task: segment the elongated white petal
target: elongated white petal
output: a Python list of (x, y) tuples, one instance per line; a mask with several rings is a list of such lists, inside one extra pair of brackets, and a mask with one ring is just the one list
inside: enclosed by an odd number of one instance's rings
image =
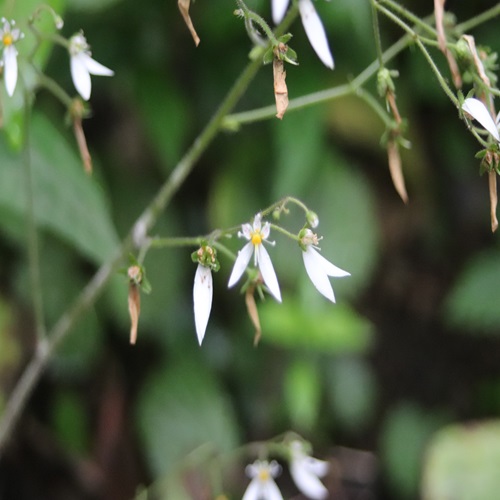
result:
[(329, 46), (326, 34), (321, 20), (311, 0), (299, 0), (299, 9), (304, 29), (311, 44), (314, 50), (322, 62), (332, 70), (334, 67), (334, 61)]
[(479, 100), (475, 98), (466, 98), (462, 106), (462, 110), (466, 112), (470, 115), (482, 125), (496, 140), (500, 142), (500, 138), (498, 130), (496, 125), (493, 119), (487, 109), (485, 105)]
[(258, 500), (262, 498), (261, 493), (262, 488), (258, 477), (254, 477), (256, 478), (252, 479), (247, 488), (243, 496), (242, 500)]
[(328, 469), (328, 464), (310, 457), (305, 456), (297, 460), (292, 460), (290, 467), (290, 473), (294, 482), (300, 491), (309, 498), (315, 500), (322, 500), (328, 498), (328, 491), (321, 481), (319, 480), (318, 475), (312, 469), (316, 466), (309, 467), (307, 462), (316, 461), (326, 465)]
[(250, 260), (252, 256), (254, 247), (252, 243), (248, 242), (239, 252), (234, 265), (228, 284), (228, 288), (230, 288), (236, 284), (239, 280), (247, 267)]
[(272, 0), (272, 16), (274, 24), (278, 24), (282, 21), (284, 17), (289, 4), (289, 0)]
[(96, 61), (86, 53), (81, 53), (80, 55), (89, 73), (93, 75), (106, 76), (114, 76), (114, 71), (108, 68)]
[(283, 500), (283, 497), (276, 483), (272, 479), (268, 479), (265, 483), (262, 489), (262, 493), (259, 499), (262, 498), (268, 500)]
[(333, 290), (326, 271), (325, 270), (322, 265), (322, 261), (317, 257), (321, 257), (315, 249), (308, 245), (307, 250), (302, 252), (303, 260), (306, 271), (313, 284), (320, 293), (332, 302), (335, 303), (335, 298)]
[(322, 477), (326, 475), (330, 467), (328, 462), (314, 458), (315, 457), (305, 456), (304, 458), (304, 462), (303, 466), (307, 469), (312, 473), (319, 477)]
[(4, 60), (4, 72), (5, 84), (8, 95), (12, 96), (14, 92), (16, 86), (18, 73), (17, 56), (17, 51), (13, 45), (11, 45), (4, 48), (3, 58)]
[(318, 252), (313, 248), (312, 249), (313, 253), (315, 254), (314, 257), (318, 263), (322, 268), (327, 275), (333, 277), (341, 277), (350, 276), (350, 273), (341, 269), (333, 264), (325, 258)]
[(281, 295), (279, 285), (276, 274), (273, 267), (271, 259), (268, 253), (262, 243), (256, 249), (258, 257), (258, 265), (263, 278), (264, 282), (273, 296), (275, 297), (278, 302), (282, 302)]
[(196, 331), (199, 343), (201, 345), (205, 334), (211, 310), (213, 294), (213, 283), (211, 271), (208, 267), (198, 265), (196, 272), (194, 281), (193, 294), (194, 314)]
[(70, 63), (71, 68), (71, 72), (73, 83), (77, 91), (84, 100), (88, 100), (90, 98), (91, 90), (91, 80), (90, 75), (85, 63), (85, 53), (78, 53), (78, 54), (71, 56)]

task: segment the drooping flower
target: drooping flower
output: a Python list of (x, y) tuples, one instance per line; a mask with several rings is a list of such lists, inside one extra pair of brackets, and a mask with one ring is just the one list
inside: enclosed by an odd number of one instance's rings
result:
[(216, 251), (210, 246), (206, 245), (202, 245), (198, 250), (192, 254), (192, 260), (199, 263), (195, 275), (193, 291), (193, 296), (194, 314), (196, 331), (199, 343), (201, 346), (206, 330), (211, 310), (213, 295), (213, 287), (212, 270), (217, 271), (220, 267), (216, 257)]
[(91, 56), (90, 48), (85, 37), (81, 31), (72, 36), (69, 43), (70, 61), (72, 79), (75, 87), (78, 92), (84, 100), (89, 100), (91, 92), (91, 80), (90, 75), (113, 76), (115, 72), (94, 60)]
[(275, 461), (270, 462), (258, 460), (246, 467), (246, 475), (252, 479), (245, 492), (242, 500), (283, 500), (282, 495), (274, 480), (274, 478), (278, 476), (281, 471), (280, 465)]
[(270, 223), (266, 222), (262, 225), (260, 213), (254, 217), (253, 225), (247, 223), (242, 225), (242, 231), (238, 233), (239, 237), (244, 237), (249, 241), (239, 252), (234, 265), (228, 284), (229, 288), (235, 285), (239, 280), (243, 274), (253, 254), (254, 256), (254, 265), (258, 267), (262, 276), (263, 281), (271, 293), (277, 301), (281, 302), (281, 294), (277, 278), (269, 255), (263, 244), (269, 236), (270, 232)]
[(291, 458), (289, 467), (291, 476), (294, 482), (300, 491), (309, 498), (315, 500), (322, 500), (328, 498), (328, 491), (319, 478), (325, 476), (328, 471), (329, 466), (328, 462), (316, 459), (308, 455), (305, 450), (302, 442), (297, 440), (292, 442), (290, 446)]
[(330, 282), (328, 277), (342, 277), (349, 276), (351, 274), (334, 265), (322, 256), (319, 252), (318, 244), (319, 240), (316, 234), (309, 229), (305, 229), (303, 236), (300, 239), (300, 245), (302, 249), (302, 255), (306, 271), (313, 284), (320, 293), (335, 304), (335, 296)]
[[(328, 41), (323, 24), (311, 0), (299, 0), (298, 5), (303, 26), (310, 43), (320, 60), (330, 69), (334, 69), (334, 60), (330, 50)], [(290, 0), (272, 0), (272, 15), (274, 23), (277, 24), (282, 20), (286, 12)]]
[[(467, 98), (462, 105), (462, 110), (471, 116), (476, 120), (500, 143), (500, 137), (498, 129), (498, 126), (493, 119), (485, 105), (479, 99), (473, 98)], [(498, 122), (498, 116), (497, 119)]]
[(2, 62), (4, 74), (4, 78), (6, 90), (9, 96), (13, 95), (17, 83), (18, 71), (17, 57), (18, 53), (14, 45), (23, 35), (19, 29), (15, 28), (15, 21), (8, 22), (4, 17), (1, 20), (2, 26), (0, 29), (0, 39), (2, 43), (3, 50), (2, 57)]

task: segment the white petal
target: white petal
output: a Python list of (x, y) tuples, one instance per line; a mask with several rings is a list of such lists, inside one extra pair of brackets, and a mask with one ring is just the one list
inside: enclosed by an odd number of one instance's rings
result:
[(496, 140), (500, 142), (500, 138), (498, 130), (496, 125), (493, 119), (487, 109), (485, 105), (479, 100), (475, 98), (466, 98), (462, 106), (462, 110), (466, 112), (470, 115), (482, 125)]
[(106, 76), (113, 76), (114, 72), (110, 69), (101, 64), (85, 53), (81, 53), (80, 56), (84, 62), (85, 65), (89, 73), (93, 75)]
[(276, 299), (278, 302), (282, 302), (280, 290), (276, 274), (273, 267), (271, 259), (267, 251), (261, 243), (256, 249), (258, 257), (258, 265), (263, 279), (265, 284), (268, 288), (271, 293)]
[(9, 96), (12, 96), (14, 92), (16, 86), (18, 73), (17, 56), (17, 52), (14, 46), (11, 45), (4, 48), (4, 52), (3, 56), (4, 60), (4, 66), (5, 74), (4, 72), (5, 83), (6, 89)]
[(350, 276), (349, 272), (345, 271), (331, 263), (318, 252), (313, 248), (310, 247), (312, 252), (315, 254), (314, 257), (318, 263), (322, 268), (327, 275), (333, 277), (341, 277)]
[(71, 72), (73, 83), (77, 91), (85, 101), (90, 98), (91, 90), (91, 82), (90, 75), (85, 63), (84, 53), (80, 53), (70, 57)]
[(314, 50), (322, 62), (328, 67), (332, 69), (334, 68), (334, 62), (323, 25), (319, 16), (317, 13), (311, 0), (299, 0), (299, 9), (304, 29), (311, 44)]
[(236, 284), (241, 277), (245, 271), (251, 258), (253, 251), (254, 247), (252, 242), (248, 242), (239, 252), (234, 265), (228, 284), (228, 288), (230, 288)]
[(309, 245), (306, 250), (302, 252), (303, 259), (306, 271), (313, 284), (320, 293), (332, 302), (335, 303), (335, 298), (333, 290), (326, 271), (323, 269), (321, 261), (316, 258), (320, 255)]
[[(315, 500), (320, 500), (328, 498), (328, 491), (326, 488), (318, 478), (316, 474), (305, 464), (308, 459), (315, 460), (311, 457), (304, 457), (301, 459), (292, 461), (290, 465), (290, 473), (294, 482), (301, 492), (309, 498)], [(318, 462), (328, 465), (327, 463), (318, 460)]]
[(304, 460), (303, 467), (311, 472), (318, 477), (322, 477), (326, 475), (329, 469), (329, 463), (325, 461), (314, 458), (315, 457), (306, 456), (302, 459)]
[(258, 478), (259, 477), (255, 477), (249, 484), (246, 490), (242, 499), (243, 500), (258, 500), (263, 497), (261, 497), (262, 490), (260, 482)]
[(246, 223), (242, 225), (242, 233), (244, 237), (248, 240), (252, 239), (251, 238), (251, 234), (253, 231), (253, 229), (251, 225), (247, 223)]
[(282, 495), (276, 483), (272, 479), (268, 479), (263, 485), (261, 498), (268, 500), (283, 500)]
[(261, 233), (262, 239), (266, 240), (269, 236), (271, 227), (269, 222), (265, 222), (265, 223), (261, 231)]
[(283, 19), (285, 15), (287, 8), (288, 8), (289, 0), (272, 0), (272, 16), (274, 24), (279, 24)]
[(213, 291), (213, 283), (211, 271), (208, 267), (198, 265), (196, 272), (194, 281), (193, 294), (194, 312), (196, 331), (200, 346), (204, 337), (208, 322), (212, 305)]

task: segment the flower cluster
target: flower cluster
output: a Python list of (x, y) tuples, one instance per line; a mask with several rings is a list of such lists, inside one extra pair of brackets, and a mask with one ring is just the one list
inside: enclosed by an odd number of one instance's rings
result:
[[(73, 83), (77, 91), (84, 100), (89, 100), (91, 92), (91, 82), (90, 75), (112, 76), (115, 72), (92, 59), (88, 43), (82, 32), (73, 35), (67, 43), (68, 50), (70, 55), (70, 66)], [(18, 54), (15, 44), (25, 36), (18, 28), (15, 28), (15, 20), (9, 21), (2, 17), (0, 31), (0, 39), (2, 51), (1, 65), (3, 68), (3, 73), (6, 90), (9, 96), (13, 95), (16, 87), (18, 76)], [(59, 30), (63, 24), (61, 19), (57, 16), (56, 26)]]
[[(228, 288), (232, 287), (241, 279), (253, 257), (253, 263), (258, 272), (258, 277), (254, 281), (263, 284), (267, 290), (278, 302), (282, 301), (280, 288), (276, 273), (270, 256), (263, 243), (274, 245), (269, 239), (271, 228), (271, 223), (262, 221), (262, 213), (257, 213), (251, 223), (244, 223), (237, 236), (248, 241), (238, 253), (228, 283)], [(193, 291), (194, 314), (197, 335), (200, 346), (204, 337), (212, 305), (213, 287), (211, 270), (218, 271), (220, 266), (217, 260), (215, 249), (208, 245), (202, 245), (199, 250), (192, 254), (192, 260), (198, 264), (195, 276)], [(316, 289), (331, 302), (335, 303), (335, 295), (328, 277), (345, 277), (351, 274), (334, 265), (321, 255), (318, 245), (320, 239), (310, 227), (303, 228), (297, 237), (306, 271)], [(309, 211), (306, 215), (309, 226), (315, 228), (318, 224), (317, 214)]]
[[(311, 0), (299, 0), (298, 5), (303, 26), (310, 43), (317, 55), (324, 65), (331, 69), (334, 69), (334, 60), (329, 47), (328, 41), (323, 24)], [(272, 16), (275, 24), (280, 23), (284, 17), (289, 4), (289, 0), (272, 0)]]
[[(312, 457), (307, 454), (303, 442), (296, 440), (290, 444), (290, 449), (289, 466), (290, 474), (297, 488), (307, 497), (313, 500), (322, 500), (328, 498), (328, 491), (319, 478), (323, 477), (328, 473), (329, 463)], [(275, 461), (266, 461), (258, 460), (246, 467), (246, 474), (251, 480), (243, 496), (243, 500), (282, 500), (283, 497), (274, 479), (281, 473), (281, 466)]]

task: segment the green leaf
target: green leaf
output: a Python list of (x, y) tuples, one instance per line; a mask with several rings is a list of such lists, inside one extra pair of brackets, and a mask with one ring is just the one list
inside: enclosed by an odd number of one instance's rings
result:
[(313, 430), (317, 419), (321, 397), (321, 385), (315, 363), (307, 360), (299, 359), (290, 365), (286, 371), (284, 381), (284, 396), (292, 426), (295, 430), (303, 432), (309, 432)]
[(458, 278), (446, 301), (444, 310), (446, 320), (453, 326), (462, 331), (466, 329), (475, 334), (479, 333), (495, 335), (500, 334), (500, 309), (495, 304), (495, 298), (498, 294), (498, 286), (500, 282), (500, 256), (498, 251), (494, 250), (475, 256), (467, 265)]
[[(48, 230), (70, 244), (84, 256), (99, 264), (108, 260), (117, 248), (118, 240), (103, 194), (95, 178), (88, 177), (84, 172), (80, 161), (63, 136), (42, 115), (34, 115), (31, 130), (31, 157), (36, 225)], [(22, 157), (9, 149), (4, 138), (0, 138), (0, 155), (3, 160), (0, 172), (0, 209), (12, 213), (18, 217), (25, 218), (26, 209), (25, 170)]]
[(188, 453), (195, 462), (197, 454), (203, 455), (208, 447), (211, 452), (226, 452), (234, 448), (238, 442), (234, 412), (227, 397), (217, 384), (213, 374), (203, 367), (199, 360), (181, 360), (175, 363), (170, 362), (167, 368), (157, 371), (145, 386), (138, 404), (138, 423), (141, 436), (145, 446), (146, 456), (155, 476), (173, 473), (174, 468), (179, 471)]
[(327, 383), (330, 404), (336, 419), (344, 428), (357, 433), (368, 424), (373, 414), (377, 392), (375, 378), (367, 362), (363, 358), (347, 356), (345, 357), (334, 357), (329, 366)]
[(495, 420), (487, 422), (477, 422), (467, 425), (451, 425), (439, 431), (432, 439), (428, 447), (426, 456), (423, 479), (423, 497), (432, 500), (437, 499), (470, 500), (489, 500), (497, 497), (500, 490), (500, 476), (498, 468), (500, 461), (500, 420)]
[(318, 296), (318, 305), (314, 310), (314, 314), (291, 297), (287, 297), (281, 305), (270, 300), (258, 306), (262, 331), (262, 341), (273, 343), (288, 348), (305, 348), (312, 351), (335, 353), (343, 353), (364, 352), (370, 347), (372, 340), (372, 327), (370, 323), (346, 305), (334, 305)]
[(426, 443), (432, 434), (443, 422), (443, 417), (426, 411), (413, 404), (407, 403), (402, 403), (390, 410), (384, 423), (381, 438), (381, 454), (383, 462), (388, 474), (388, 479), (396, 494), (396, 499), (415, 498), (418, 490), (422, 464), (422, 458)]

